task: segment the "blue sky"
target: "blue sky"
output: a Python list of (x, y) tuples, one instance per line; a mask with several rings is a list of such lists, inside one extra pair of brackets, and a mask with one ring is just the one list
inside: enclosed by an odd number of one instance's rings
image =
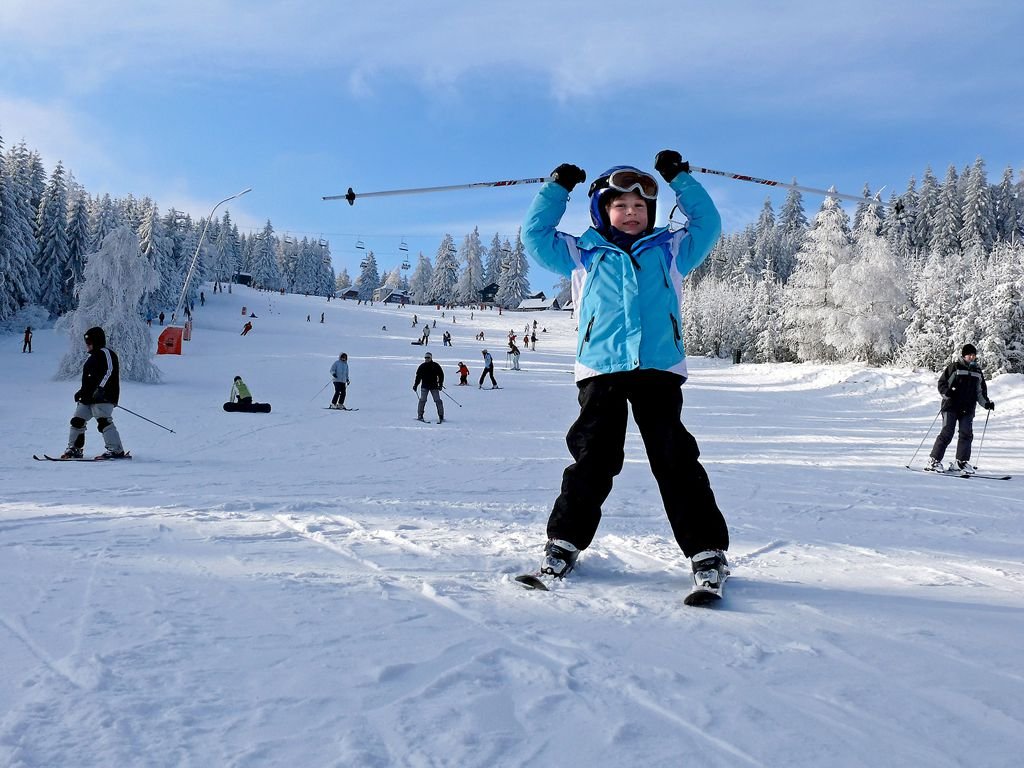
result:
[[(92, 193), (151, 195), (164, 210), (173, 206), (201, 217), (220, 199), (251, 185), (254, 191), (229, 207), (242, 228), (259, 228), (269, 217), (278, 232), (329, 238), (337, 267), (356, 272), (358, 237), (376, 252), (382, 269), (398, 264), (400, 240), (432, 256), (445, 232), (459, 240), (476, 225), (487, 243), (496, 231), (513, 237), (536, 187), (492, 189), (357, 201), (355, 206), (320, 199), (353, 187), (356, 192), (544, 176), (562, 161), (584, 166), (591, 178), (608, 166), (628, 163), (651, 169), (656, 151), (673, 147), (698, 165), (856, 194), (865, 184), (900, 191), (929, 164), (940, 178), (951, 162), (960, 168), (983, 156), (993, 182), (1007, 165), (1024, 168), (1024, 43), (1024, 8), (1004, 2), (676, 2), (465, 2), (461, 0), (373, 3), (241, 0), (159, 2), (3, 0), (0, 14), (0, 134), (6, 147), (20, 140), (41, 152), (48, 170), (60, 159)], [(767, 196), (779, 210), (784, 191), (700, 175), (722, 212), (727, 232), (754, 221)], [(588, 225), (585, 192), (576, 190), (562, 228), (577, 233)], [(530, 275), (534, 289), (548, 289), (555, 279), (535, 266)], [(804, 196), (809, 215), (821, 201)]]

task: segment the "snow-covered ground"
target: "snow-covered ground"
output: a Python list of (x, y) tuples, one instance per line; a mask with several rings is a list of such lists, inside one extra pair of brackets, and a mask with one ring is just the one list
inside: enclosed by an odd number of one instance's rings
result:
[[(1019, 766), (1024, 746), (1024, 376), (1002, 376), (988, 384), (996, 404), (978, 460), (981, 469), (1018, 475), (1011, 482), (937, 477), (904, 469), (935, 416), (938, 401), (932, 373), (807, 365), (737, 365), (693, 359), (684, 412), (731, 527), (733, 574), (724, 604), (712, 609), (683, 607), (689, 568), (675, 548), (635, 427), (598, 536), (573, 579), (549, 594), (522, 591), (511, 577), (539, 563), (546, 518), (568, 459), (563, 437), (577, 410), (571, 372), (575, 322), (566, 314), (447, 313), (236, 290), (215, 296), (206, 285), (207, 305), (197, 309), (194, 337), (180, 357), (160, 357), (163, 385), (122, 384), (122, 405), (176, 430), (171, 435), (119, 409), (115, 417), (133, 462), (35, 463), (31, 454), (63, 450), (76, 383), (52, 380), (68, 339), (38, 330), (33, 355), (21, 354), (21, 336), (0, 337), (3, 372), (0, 525), (0, 764), (6, 766), (903, 766)], [(430, 348), (447, 375), (446, 424), (416, 423), (412, 380), (423, 349), (413, 345), (412, 314), (436, 323)], [(503, 371), (505, 334), (536, 317), (546, 329), (518, 372)], [(328, 368), (342, 350), (350, 355), (352, 412), (329, 412)], [(225, 414), (221, 408), (237, 373), (273, 413)], [(476, 388), (483, 346), (494, 352), (501, 391)], [(240, 337), (243, 303), (258, 314), (252, 334)], [(470, 365), (472, 386), (457, 387), (457, 361)], [(103, 450), (91, 424), (86, 452)], [(454, 347), (439, 344), (445, 329), (453, 333)]]

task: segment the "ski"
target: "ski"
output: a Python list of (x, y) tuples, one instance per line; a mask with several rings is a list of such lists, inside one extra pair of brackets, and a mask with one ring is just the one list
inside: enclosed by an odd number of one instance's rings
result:
[(1008, 480), (1012, 479), (1012, 475), (998, 475), (990, 474), (951, 472), (946, 471), (940, 472), (918, 468), (906, 467), (911, 471), (946, 477), (966, 479), (974, 478), (979, 479), (1002, 480)]
[(349, 408), (345, 407), (339, 408), (335, 408), (328, 406), (323, 408), (326, 410), (347, 411), (358, 411), (360, 408)]
[(551, 591), (540, 577), (540, 573), (529, 573), (516, 576), (514, 580), (527, 589), (531, 590), (546, 591)]
[(40, 461), (65, 462), (86, 462), (109, 461), (115, 461), (121, 459), (132, 459), (129, 451), (124, 456), (117, 459), (108, 459), (101, 455), (94, 457), (68, 458), (53, 457), (45, 454), (41, 456), (37, 455), (33, 455), (33, 459)]

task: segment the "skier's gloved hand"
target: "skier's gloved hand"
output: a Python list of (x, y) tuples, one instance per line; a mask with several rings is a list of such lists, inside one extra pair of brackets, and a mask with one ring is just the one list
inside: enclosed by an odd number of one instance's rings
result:
[(80, 402), (82, 401), (82, 397), (83, 395), (82, 390), (79, 390), (75, 392), (74, 397), (74, 401), (76, 402)]
[(994, 411), (995, 407), (995, 405), (994, 401), (989, 400), (985, 405), (985, 409), (990, 411)]
[(93, 403), (101, 403), (106, 402), (106, 395), (103, 387), (97, 387), (92, 394), (91, 399)]
[(577, 166), (571, 164), (563, 163), (554, 169), (551, 175), (551, 180), (563, 187), (570, 193), (576, 185), (585, 181), (586, 177), (585, 171)]
[(674, 150), (667, 149), (661, 151), (656, 155), (654, 168), (661, 174), (665, 181), (671, 183), (680, 172), (690, 173), (690, 168), (688, 161), (684, 161), (680, 153)]

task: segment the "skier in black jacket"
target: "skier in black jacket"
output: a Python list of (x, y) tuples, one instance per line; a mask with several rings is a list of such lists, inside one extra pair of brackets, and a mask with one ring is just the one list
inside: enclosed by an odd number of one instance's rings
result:
[(112, 417), (113, 411), (119, 400), (119, 362), (116, 353), (106, 348), (105, 333), (101, 327), (92, 327), (83, 335), (89, 355), (83, 367), (81, 387), (74, 395), (77, 406), (71, 421), (68, 447), (61, 458), (83, 458), (87, 422), (94, 417), (97, 421), (97, 428), (103, 437), (106, 450), (101, 458), (122, 458), (126, 456), (119, 434)]
[(977, 362), (977, 349), (971, 344), (966, 344), (962, 349), (960, 358), (948, 364), (938, 379), (938, 390), (942, 397), (941, 408), (943, 424), (930, 453), (929, 470), (943, 471), (942, 460), (946, 449), (952, 440), (954, 430), (958, 429), (958, 438), (955, 461), (950, 463), (949, 470), (971, 473), (975, 471), (970, 462), (973, 433), (973, 423), (977, 403), (989, 411), (994, 410), (995, 403), (988, 398), (986, 383), (981, 369)]
[(419, 391), (418, 412), (417, 419), (424, 422), (424, 411), (428, 392), (433, 398), (438, 412), (438, 423), (442, 423), (444, 419), (444, 409), (440, 391), (443, 387), (444, 375), (442, 367), (433, 361), (431, 352), (427, 352), (424, 356), (424, 361), (417, 369), (413, 388), (414, 392), (422, 385)]

